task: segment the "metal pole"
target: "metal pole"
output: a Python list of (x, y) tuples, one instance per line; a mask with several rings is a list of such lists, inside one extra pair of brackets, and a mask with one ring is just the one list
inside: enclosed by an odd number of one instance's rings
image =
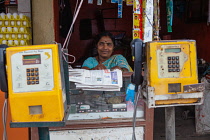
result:
[(166, 107), (165, 110), (165, 126), (166, 140), (175, 140), (175, 107)]
[(50, 140), (49, 133), (49, 128), (47, 127), (38, 127), (39, 140)]

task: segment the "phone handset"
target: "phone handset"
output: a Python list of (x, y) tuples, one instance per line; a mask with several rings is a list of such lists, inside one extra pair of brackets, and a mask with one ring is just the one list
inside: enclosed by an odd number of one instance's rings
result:
[(139, 91), (138, 90), (138, 86), (142, 84), (143, 80), (142, 71), (142, 60), (143, 62), (142, 58), (143, 46), (143, 41), (140, 39), (134, 39), (133, 41), (132, 39), (131, 45), (132, 51), (132, 55), (134, 58), (134, 70), (133, 74), (131, 78), (131, 81), (134, 85), (135, 83), (135, 92)]
[(139, 98), (142, 98), (141, 93), (141, 88), (139, 93), (138, 91), (140, 89), (137, 87), (142, 84), (143, 80), (142, 71), (142, 63), (143, 41), (140, 39), (134, 39), (133, 41), (132, 39), (131, 45), (132, 51), (132, 55), (134, 58), (134, 71), (131, 77), (131, 81), (134, 85), (135, 83), (135, 95), (134, 104), (133, 121), (133, 129), (132, 140), (136, 140), (135, 132), (136, 116), (137, 109)]
[(1, 45), (0, 46), (0, 87), (1, 91), (5, 92), (5, 98), (8, 98), (8, 86), (7, 82), (6, 69), (6, 49), (8, 46), (3, 44)]

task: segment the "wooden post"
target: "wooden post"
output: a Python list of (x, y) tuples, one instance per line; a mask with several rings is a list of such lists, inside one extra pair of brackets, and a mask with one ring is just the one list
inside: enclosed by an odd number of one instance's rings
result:
[(50, 140), (49, 133), (49, 128), (47, 127), (38, 127), (39, 140)]
[(166, 140), (175, 140), (175, 107), (166, 107), (165, 110), (165, 126)]

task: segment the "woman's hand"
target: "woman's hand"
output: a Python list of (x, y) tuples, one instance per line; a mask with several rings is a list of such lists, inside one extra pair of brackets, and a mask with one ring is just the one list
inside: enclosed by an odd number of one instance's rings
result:
[(95, 67), (91, 69), (93, 70), (99, 70), (108, 69), (102, 64), (99, 64)]
[(110, 69), (113, 70), (117, 69), (122, 70), (121, 67), (117, 66), (115, 66)]
[(129, 71), (125, 68), (122, 68), (118, 66), (114, 66), (116, 67), (112, 67), (111, 70), (119, 69), (120, 70), (124, 72), (128, 72)]

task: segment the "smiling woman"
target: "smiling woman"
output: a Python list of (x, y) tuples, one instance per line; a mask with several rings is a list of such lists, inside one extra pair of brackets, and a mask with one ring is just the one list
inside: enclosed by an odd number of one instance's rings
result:
[(83, 69), (94, 70), (111, 69), (111, 70), (118, 69), (119, 69), (125, 72), (130, 71), (132, 71), (126, 59), (121, 55), (112, 55), (114, 48), (114, 38), (112, 34), (108, 32), (101, 32), (96, 38), (96, 46), (98, 54), (96, 57), (90, 57), (84, 61), (84, 62), (82, 66)]

